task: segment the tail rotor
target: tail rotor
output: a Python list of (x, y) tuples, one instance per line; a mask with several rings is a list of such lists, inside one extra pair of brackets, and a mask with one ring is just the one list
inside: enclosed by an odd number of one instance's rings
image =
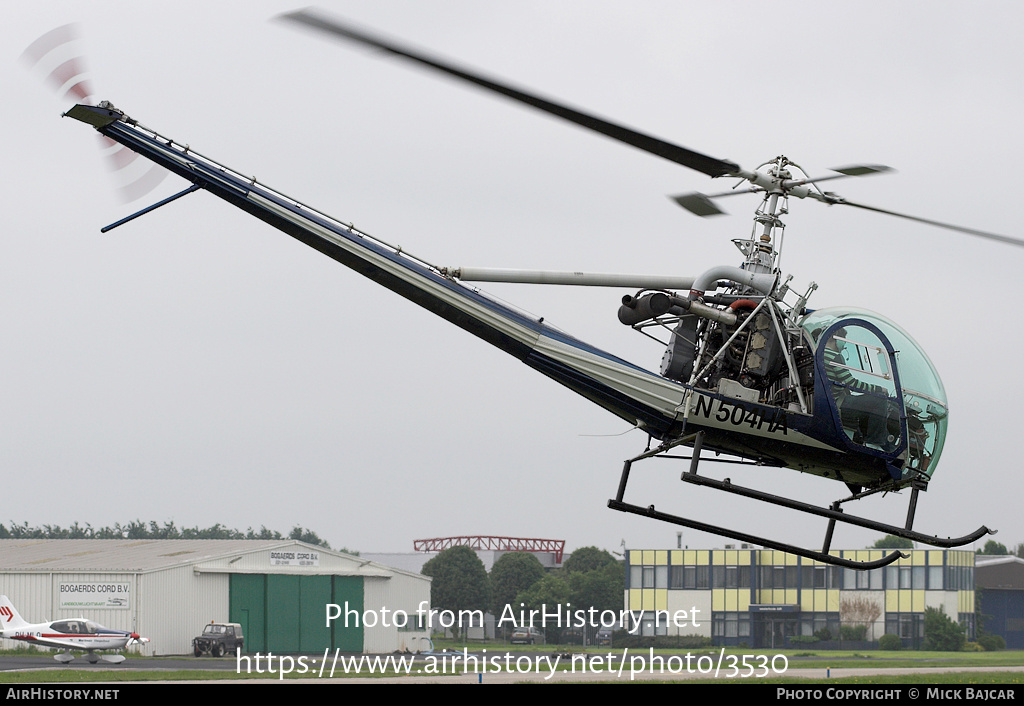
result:
[[(89, 104), (96, 102), (90, 74), (83, 56), (82, 42), (77, 24), (72, 23), (61, 26), (47, 32), (31, 43), (22, 53), (21, 61), (33, 70), (43, 74), (44, 80), (62, 99)], [(125, 204), (143, 197), (157, 187), (167, 174), (166, 169), (145, 161), (135, 164), (138, 154), (106, 137), (100, 135), (101, 153), (109, 169), (117, 175), (119, 199)]]

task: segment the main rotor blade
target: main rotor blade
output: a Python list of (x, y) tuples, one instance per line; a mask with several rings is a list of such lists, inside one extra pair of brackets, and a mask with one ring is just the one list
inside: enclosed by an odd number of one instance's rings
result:
[(1024, 240), (998, 234), (978, 230), (955, 225), (896, 212), (850, 201), (841, 197), (837, 197), (830, 203), (850, 206), (910, 220), (979, 237), (1014, 245), (1024, 247)]
[(282, 19), (292, 21), (335, 36), (368, 45), (405, 58), (425, 66), (484, 88), (653, 154), (714, 177), (737, 173), (740, 165), (702, 154), (540, 97), (478, 74), (393, 41), (322, 16), (306, 9), (281, 15)]
[(784, 183), (786, 187), (798, 186), (853, 176), (864, 176), (895, 171), (890, 167), (883, 165), (850, 165), (850, 166), (834, 168), (836, 174), (797, 180), (788, 180)]
[(737, 195), (763, 192), (764, 188), (752, 187), (747, 189), (737, 190), (707, 195), (700, 192), (690, 192), (683, 194), (668, 197), (685, 209), (698, 216), (703, 217), (726, 214), (727, 213), (716, 205), (712, 199)]

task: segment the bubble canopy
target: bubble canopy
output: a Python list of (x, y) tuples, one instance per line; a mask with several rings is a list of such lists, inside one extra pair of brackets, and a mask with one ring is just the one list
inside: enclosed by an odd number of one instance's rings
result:
[(830, 326), (845, 319), (861, 319), (876, 326), (883, 334), (896, 352), (896, 361), (903, 400), (907, 414), (910, 456), (906, 470), (920, 472), (930, 477), (937, 465), (945, 439), (948, 416), (948, 404), (945, 391), (937, 371), (925, 352), (907, 332), (887, 318), (871, 311), (850, 307), (832, 307), (809, 312), (799, 323), (816, 347), (821, 333)]

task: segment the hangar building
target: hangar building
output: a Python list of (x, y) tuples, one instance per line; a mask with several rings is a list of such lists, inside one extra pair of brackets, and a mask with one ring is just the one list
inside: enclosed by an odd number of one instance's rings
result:
[(1001, 635), (1005, 640), (1008, 649), (1024, 649), (1024, 559), (1013, 555), (978, 555), (976, 562), (976, 579), (984, 630), (992, 634)]
[[(191, 642), (208, 622), (234, 622), (243, 625), (246, 653), (322, 653), (325, 649), (371, 653), (426, 649), (429, 634), (418, 611), (430, 606), (430, 578), (294, 540), (0, 539), (0, 594), (7, 595), (25, 620), (35, 622), (82, 616), (113, 629), (134, 631), (151, 640), (141, 650), (148, 655), (190, 654)], [(327, 604), (339, 605), (344, 614), (326, 627)]]

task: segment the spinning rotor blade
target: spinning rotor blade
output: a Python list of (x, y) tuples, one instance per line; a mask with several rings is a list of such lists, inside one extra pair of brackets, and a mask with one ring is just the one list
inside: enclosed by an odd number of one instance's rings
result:
[(845, 205), (901, 218), (974, 236), (1018, 246), (1024, 247), (1024, 240), (1002, 235), (978, 230), (892, 211), (850, 201), (838, 196), (831, 196), (828, 203), (840, 205)]
[[(84, 103), (91, 103), (94, 92), (85, 59), (81, 55), (79, 31), (77, 24), (68, 24), (53, 29), (39, 37), (22, 52), (21, 59), (28, 67), (46, 72), (45, 81), (66, 99), (75, 99)], [(138, 159), (138, 154), (108, 138), (98, 135), (103, 156), (112, 172), (122, 172), (121, 184), (118, 189), (120, 199), (124, 204), (141, 198), (158, 186), (168, 172), (158, 165), (138, 163), (135, 168), (128, 168)]]
[(830, 203), (825, 195), (810, 189), (802, 188), (809, 184), (852, 176), (863, 176), (893, 171), (889, 166), (869, 164), (840, 167), (833, 169), (836, 174), (813, 178), (793, 179), (776, 179), (759, 172), (747, 173), (742, 171), (739, 175), (756, 185), (742, 190), (734, 188), (730, 191), (707, 195), (700, 192), (692, 192), (668, 197), (683, 208), (701, 217), (724, 215), (726, 212), (717, 206), (711, 199), (750, 193), (761, 193), (767, 191), (776, 191), (800, 198), (812, 198)]
[(427, 67), (471, 83), (607, 136), (668, 160), (714, 177), (736, 174), (740, 169), (738, 164), (705, 155), (540, 97), (488, 78), (398, 43), (314, 13), (307, 9), (282, 15), (282, 19), (289, 20), (338, 37), (368, 45), (405, 58)]
[(835, 175), (795, 180), (775, 178), (759, 171), (749, 171), (732, 162), (712, 157), (634, 130), (533, 94), (479, 74), (395, 41), (321, 15), (309, 9), (280, 15), (280, 19), (287, 20), (336, 37), (369, 46), (403, 58), (527, 105), (655, 155), (713, 177), (734, 176), (745, 179), (753, 185), (752, 189), (708, 196), (696, 193), (670, 197), (683, 207), (701, 216), (724, 214), (711, 200), (720, 196), (763, 191), (777, 191), (798, 198), (810, 198), (830, 204), (845, 204), (1001, 242), (1024, 246), (1024, 241), (1009, 237), (876, 208), (848, 201), (834, 194), (821, 192), (812, 187), (814, 183), (849, 176), (861, 176), (891, 171), (884, 165), (860, 164), (837, 168)]
[(51, 30), (38, 38), (24, 50), (20, 57), (22, 62), (33, 68), (41, 64), (47, 73), (46, 80), (57, 92), (64, 91), (64, 98), (70, 100), (76, 99), (83, 102), (88, 102), (93, 93), (84, 59), (75, 52), (79, 40), (77, 24), (67, 24)]
[(809, 178), (793, 181), (787, 180), (786, 186), (795, 186), (837, 179), (852, 176), (864, 176), (894, 171), (892, 168), (884, 165), (848, 165), (850, 166), (834, 168), (836, 174), (813, 178)]
[(700, 217), (706, 217), (727, 214), (711, 200), (717, 198), (745, 194), (762, 192), (764, 189), (756, 187), (731, 191), (708, 195), (698, 192), (692, 192), (668, 197), (680, 206)]

